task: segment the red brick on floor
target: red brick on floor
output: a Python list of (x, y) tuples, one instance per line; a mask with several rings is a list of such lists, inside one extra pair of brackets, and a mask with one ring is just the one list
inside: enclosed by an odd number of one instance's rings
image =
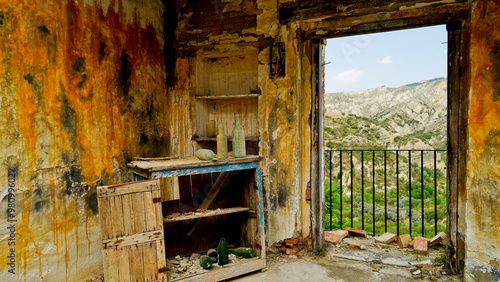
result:
[(293, 245), (292, 247), (288, 248), (286, 248), (285, 253), (288, 255), (292, 254), (296, 254), (297, 253), (299, 249), (299, 245)]
[(365, 230), (357, 229), (345, 226), (344, 225), (343, 230), (344, 230), (348, 231), (350, 235), (356, 236), (367, 237), (367, 232)]
[(348, 244), (349, 246), (354, 248), (357, 249), (361, 249), (361, 243), (360, 243), (353, 241), (349, 241)]
[(414, 247), (413, 245), (414, 251), (414, 253), (422, 255), (426, 255), (428, 252), (428, 239), (421, 237), (416, 237), (414, 241)]
[(338, 244), (341, 240), (347, 236), (349, 232), (345, 230), (337, 230), (335, 231), (325, 231), (325, 241), (327, 241), (331, 242), (335, 244)]
[(405, 234), (397, 237), (397, 241), (398, 245), (402, 248), (407, 248), (412, 240), (412, 239), (410, 234)]
[(291, 238), (289, 239), (285, 239), (285, 243), (287, 244), (291, 244), (293, 245), (298, 244), (299, 240), (300, 239)]
[(398, 235), (388, 232), (386, 233), (385, 233), (374, 239), (377, 241), (377, 242), (385, 244), (388, 244), (396, 240), (397, 236)]
[(438, 234), (430, 240), (429, 246), (434, 246), (444, 241), (445, 241), (446, 237), (446, 233), (442, 232), (441, 232)]

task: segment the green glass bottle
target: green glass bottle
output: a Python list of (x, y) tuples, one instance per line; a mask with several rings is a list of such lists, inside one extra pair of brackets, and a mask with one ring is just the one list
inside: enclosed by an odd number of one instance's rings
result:
[(246, 156), (245, 138), (245, 134), (243, 129), (240, 123), (238, 114), (235, 114), (235, 121), (232, 133), (232, 135), (233, 157), (237, 158), (241, 158)]
[(227, 136), (224, 132), (224, 128), (222, 122), (220, 122), (219, 125), (219, 132), (217, 136), (217, 155), (219, 159), (226, 159), (228, 158), (227, 141)]
[(245, 258), (252, 258), (256, 256), (256, 253), (254, 249), (252, 248), (240, 247), (238, 248), (232, 249), (228, 249), (229, 253), (231, 253), (237, 256), (239, 256)]
[(219, 254), (218, 264), (222, 266), (223, 265), (228, 263), (228, 251), (227, 244), (225, 238), (222, 238), (219, 243), (217, 248), (218, 256)]
[(201, 266), (205, 269), (210, 269), (212, 267), (212, 263), (213, 263), (212, 259), (206, 255), (202, 255), (201, 257), (200, 255), (200, 259), (199, 261)]

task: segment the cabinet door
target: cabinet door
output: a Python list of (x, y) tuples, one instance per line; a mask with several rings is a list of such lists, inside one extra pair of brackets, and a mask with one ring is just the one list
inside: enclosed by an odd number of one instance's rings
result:
[(161, 206), (161, 198), (159, 180), (142, 181), (108, 186), (97, 187), (99, 213), (101, 225), (105, 281), (167, 281), (167, 272), (164, 243), (163, 220)]

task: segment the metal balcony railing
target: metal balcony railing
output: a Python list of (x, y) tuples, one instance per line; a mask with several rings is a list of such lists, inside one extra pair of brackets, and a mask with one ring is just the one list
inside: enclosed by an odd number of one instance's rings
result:
[(375, 235), (387, 232), (427, 236), (446, 230), (446, 150), (325, 150), (325, 230), (332, 230), (346, 226), (363, 229)]

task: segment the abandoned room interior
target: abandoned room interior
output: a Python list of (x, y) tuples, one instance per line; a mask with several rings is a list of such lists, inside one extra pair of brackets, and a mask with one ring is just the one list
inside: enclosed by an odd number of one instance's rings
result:
[[(217, 247), (220, 238), (226, 237), (229, 244), (255, 248), (258, 257), (239, 267), (251, 271), (266, 267), (266, 250), (275, 243), (291, 238), (298, 240), (304, 248), (313, 251), (324, 246), (324, 170), (322, 118), (323, 112), (323, 47), (327, 38), (445, 24), (448, 32), (448, 139), (446, 264), (451, 273), (462, 275), (465, 281), (500, 281), (500, 68), (500, 2), (495, 0), (351, 0), (347, 1), (299, 0), (0, 0), (0, 135), (1, 227), (0, 231), (1, 281), (82, 281), (104, 272), (111, 280), (118, 280), (118, 262), (138, 258), (152, 262), (152, 269), (130, 263), (130, 272), (144, 274), (139, 281), (166, 278), (165, 259)], [(233, 130), (234, 114), (238, 114), (245, 133), (246, 157), (214, 161), (191, 161), (199, 148), (217, 150), (216, 138), (206, 124), (211, 119), (230, 137)], [(187, 212), (195, 214), (200, 209), (221, 208), (226, 214), (201, 219), (189, 216), (181, 221), (166, 215)], [(148, 243), (124, 253), (117, 238), (129, 238), (131, 233), (149, 237)], [(157, 179), (132, 186), (111, 186), (149, 178)], [(164, 158), (162, 165), (150, 165), (153, 158)], [(216, 198), (213, 191), (223, 186), (229, 184)], [(212, 276), (223, 281), (226, 276)]]

